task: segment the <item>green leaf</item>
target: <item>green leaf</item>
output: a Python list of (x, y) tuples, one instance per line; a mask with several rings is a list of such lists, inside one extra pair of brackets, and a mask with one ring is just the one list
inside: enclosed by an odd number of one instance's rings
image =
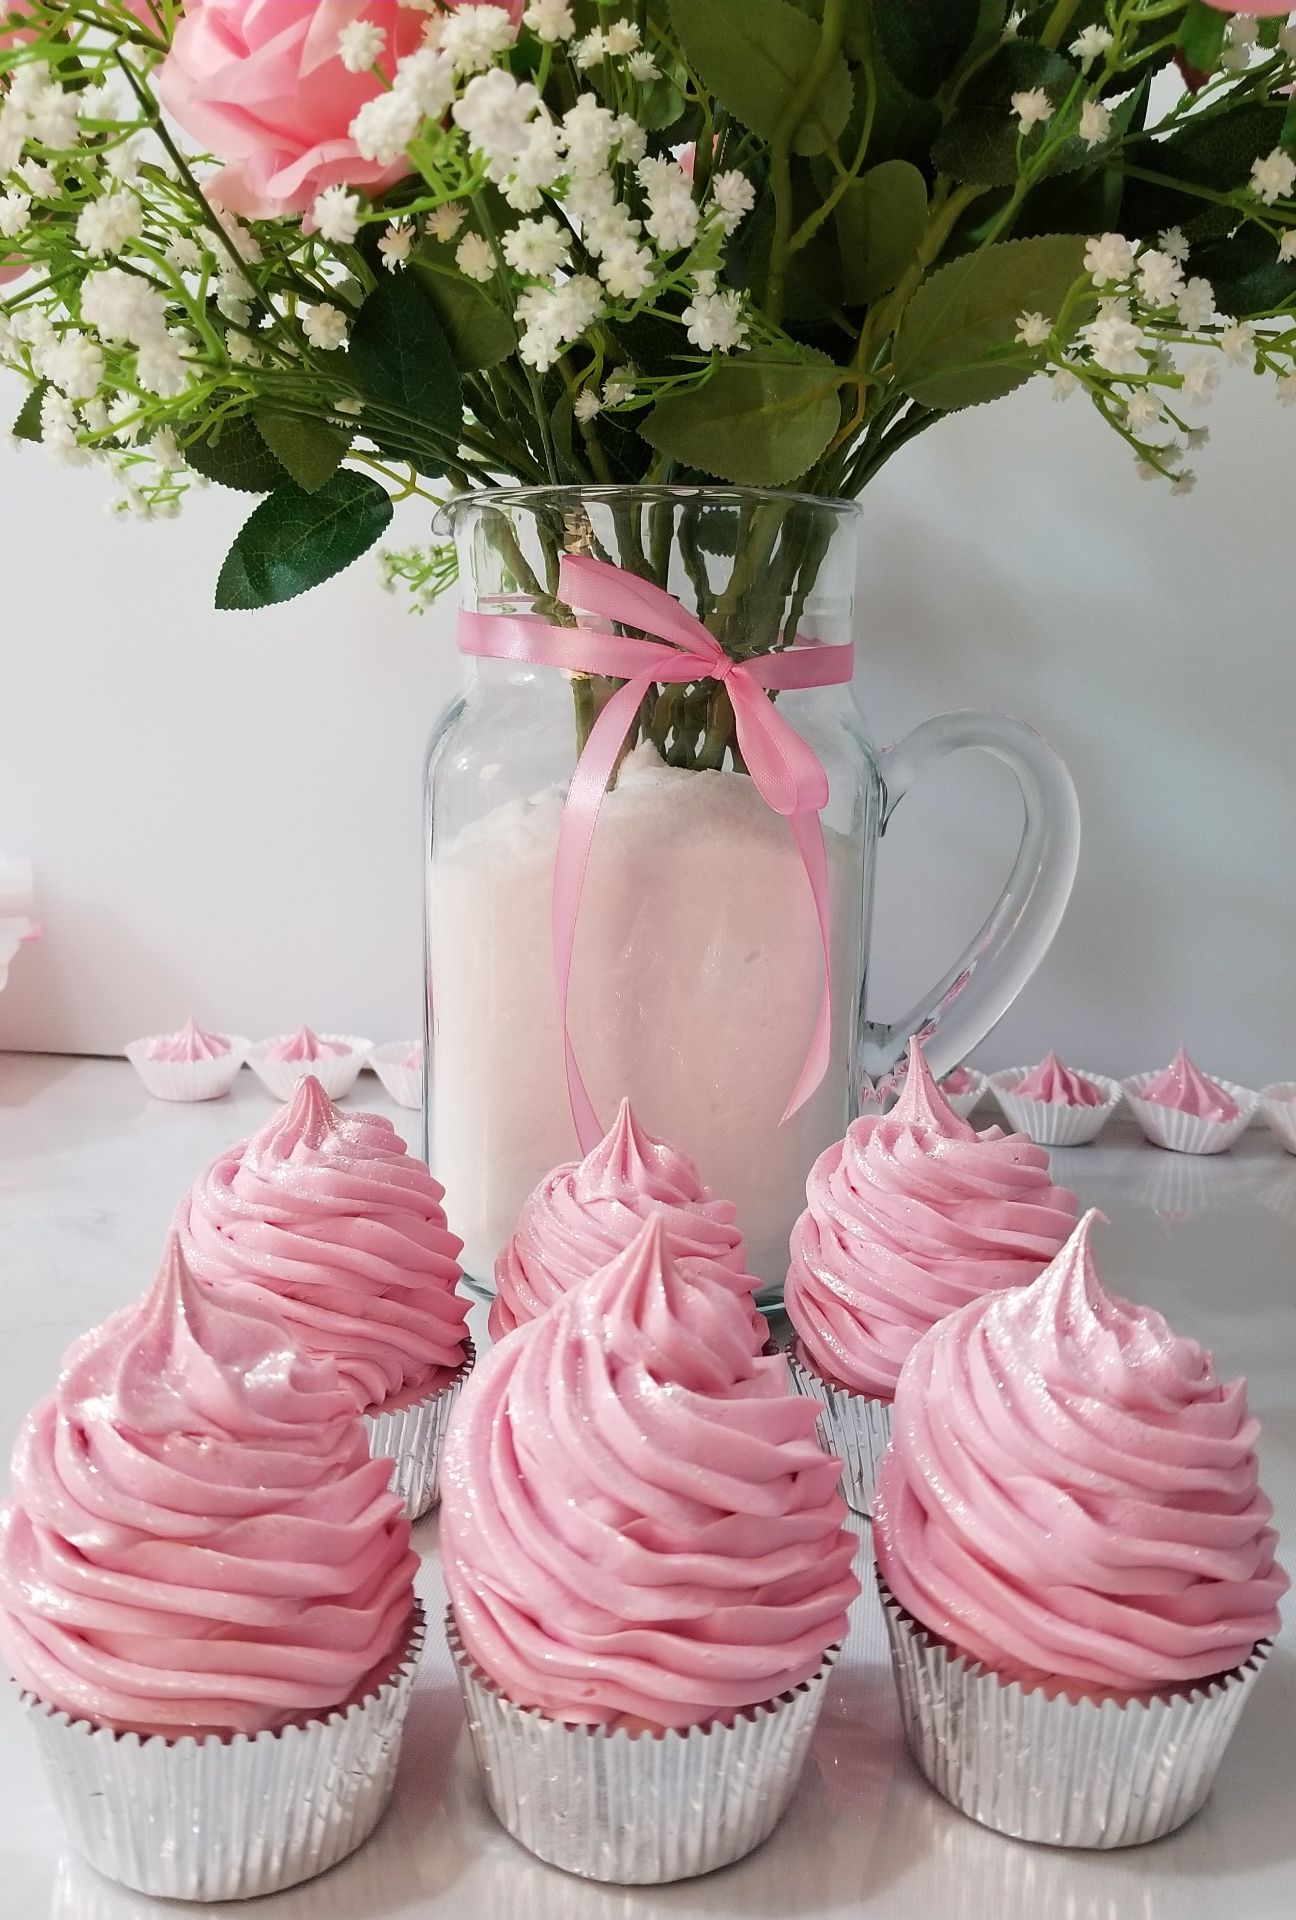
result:
[(896, 158), (873, 167), (847, 189), (835, 210), (843, 273), (844, 296), (848, 305), (862, 305), (894, 287), (911, 259), (925, 229), (927, 210), (926, 182), (918, 167)]
[[(964, 88), (955, 111), (934, 142), (932, 153), (937, 168), (961, 181), (992, 185), (1010, 185), (1018, 178), (1019, 125), (1010, 105), (1013, 93), (1043, 87), (1058, 111), (1079, 76), (1077, 68), (1062, 56), (1033, 42), (1017, 40), (1005, 43)], [(1100, 149), (1089, 149), (1073, 134), (1051, 155), (1045, 171), (1053, 174), (1094, 161)], [(1028, 157), (1047, 137), (1056, 138), (1057, 129), (1052, 122), (1031, 129), (1025, 137), (1024, 150)]]
[(1207, 243), (1193, 250), (1188, 272), (1205, 276), (1214, 290), (1217, 305), (1223, 313), (1234, 319), (1257, 318), (1272, 314), (1296, 301), (1296, 262), (1281, 261), (1271, 234), (1258, 227), (1246, 225), (1228, 240)]
[(271, 493), (287, 479), (286, 470), (263, 439), (251, 414), (223, 420), (201, 437), (187, 443), (183, 450), (186, 463), (200, 474), (219, 485), (235, 490), (253, 493)]
[(353, 328), (348, 357), (349, 372), (362, 391), (391, 416), (386, 422), (370, 408), (366, 408), (366, 432), (378, 447), (408, 458), (412, 447), (424, 448), (420, 430), (428, 427), (456, 441), (462, 421), (462, 390), (450, 343), (419, 283), (405, 275), (385, 276), (365, 302)]
[(922, 98), (934, 95), (969, 51), (977, 34), (982, 9), (981, 0), (875, 0), (872, 11), (877, 45), (892, 72), (910, 92)]
[[(732, 116), (766, 142), (774, 139), (796, 94), (811, 70), (821, 39), (819, 26), (786, 0), (742, 0), (740, 22), (735, 16), (734, 0), (671, 0), (671, 19), (680, 47), (707, 87)], [(850, 113), (854, 91), (846, 61), (837, 53), (792, 138), (792, 150), (802, 154), (822, 152), (838, 137)]]
[(296, 484), (309, 494), (317, 491), (333, 476), (351, 444), (351, 436), (322, 420), (277, 412), (266, 402), (254, 407), (254, 417), (258, 431), (275, 457)]
[(432, 305), (449, 342), (456, 368), (461, 372), (476, 371), (496, 365), (513, 351), (517, 338), (511, 319), (500, 309), (481, 285), (466, 278), (452, 265), (452, 255), (437, 243), (424, 241), (415, 251), (408, 267)]
[(43, 379), (30, 387), (11, 429), (12, 437), (37, 444), (43, 440), (43, 427), (41, 415), (42, 402), (51, 385), (48, 379)]
[[(1084, 235), (1051, 235), (996, 244), (952, 262), (925, 279), (907, 307), (898, 330), (893, 358), (900, 387), (923, 405), (946, 410), (992, 401), (1028, 380), (1041, 358), (1029, 355), (1014, 342), (1020, 313), (1037, 311), (1055, 320), (1075, 280), (1083, 274)], [(1091, 311), (1096, 298), (1091, 292), (1071, 308), (1070, 331)]]
[(792, 483), (815, 462), (839, 428), (840, 410), (836, 372), (829, 362), (767, 361), (747, 355), (719, 362), (708, 381), (700, 388), (668, 395), (659, 401), (640, 430), (651, 446), (700, 471), (739, 484), (779, 487)]
[(1215, 70), (1226, 39), (1228, 15), (1217, 7), (1208, 5), (1202, 0), (1188, 0), (1188, 6), (1180, 26), (1176, 44), (1188, 66), (1200, 73), (1210, 73)]
[(380, 538), (392, 519), (392, 504), (386, 492), (374, 479), (353, 470), (342, 469), (313, 494), (288, 481), (256, 508), (240, 531), (224, 563), (217, 585), (215, 604), (218, 610), (252, 610), (290, 600), (348, 567)]

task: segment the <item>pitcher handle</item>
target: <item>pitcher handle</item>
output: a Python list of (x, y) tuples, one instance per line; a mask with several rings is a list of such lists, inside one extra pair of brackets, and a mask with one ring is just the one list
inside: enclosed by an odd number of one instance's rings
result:
[(859, 1037), (856, 1066), (875, 1079), (897, 1064), (913, 1034), (920, 1034), (932, 1073), (938, 1078), (949, 1072), (988, 1034), (1033, 974), (1049, 948), (1069, 898), (1077, 869), (1080, 835), (1079, 808), (1074, 784), (1064, 762), (1042, 735), (1022, 721), (997, 712), (955, 711), (925, 721), (880, 756), (883, 797), (880, 829), (885, 832), (897, 805), (916, 780), (952, 753), (971, 747), (990, 753), (1013, 769), (1026, 809), (1021, 841), (1010, 877), (981, 930), (937, 986), (891, 1026), (866, 1022)]

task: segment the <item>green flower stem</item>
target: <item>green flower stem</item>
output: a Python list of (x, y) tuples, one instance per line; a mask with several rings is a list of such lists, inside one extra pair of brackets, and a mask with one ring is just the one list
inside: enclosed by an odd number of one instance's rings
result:
[(785, 293), (785, 281), (792, 250), (793, 200), (791, 166), (791, 144), (800, 123), (818, 93), (840, 51), (846, 20), (846, 0), (824, 0), (822, 25), (817, 50), (799, 86), (792, 92), (773, 138), (770, 153), (770, 180), (775, 202), (774, 228), (762, 312), (776, 326), (781, 320)]

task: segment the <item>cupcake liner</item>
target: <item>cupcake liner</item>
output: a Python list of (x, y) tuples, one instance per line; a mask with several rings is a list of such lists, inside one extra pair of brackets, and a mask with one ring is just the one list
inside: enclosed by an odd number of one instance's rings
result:
[(465, 1359), (450, 1381), (428, 1397), (388, 1411), (381, 1409), (363, 1415), (372, 1457), (390, 1457), (394, 1463), (390, 1487), (403, 1500), (409, 1520), (417, 1520), (439, 1503), (439, 1466), (450, 1415), (476, 1358), (472, 1340), (465, 1340)]
[(1199, 1810), (1210, 1791), (1229, 1740), (1270, 1649), (1261, 1641), (1244, 1664), (1226, 1673), (1150, 1696), (1077, 1700), (1043, 1686), (1028, 1689), (1000, 1677), (932, 1635), (899, 1603), (878, 1575), (901, 1713), (909, 1748), (925, 1776), (940, 1794), (976, 1822), (1008, 1836), (1053, 1846), (1107, 1849), (1143, 1844), (1176, 1830)]
[(69, 1717), (27, 1692), (21, 1696), (38, 1736), (48, 1782), (72, 1843), (99, 1873), (138, 1891), (167, 1898), (210, 1902), (249, 1898), (281, 1890), (324, 1872), (356, 1849), (371, 1833), (391, 1797), (399, 1755), (402, 1729), (425, 1632), (423, 1609), (416, 1601), (411, 1630), (397, 1665), (367, 1698), (320, 1719), (253, 1736), (167, 1739), (120, 1733)]
[(418, 1109), (422, 1107), (423, 1091), (423, 1069), (421, 1064), (417, 1067), (410, 1067), (405, 1064), (411, 1050), (418, 1043), (411, 1041), (397, 1041), (384, 1044), (372, 1050), (368, 1062), (393, 1100), (403, 1107)]
[(1263, 1089), (1260, 1096), (1260, 1111), (1267, 1124), (1287, 1152), (1296, 1155), (1296, 1082), (1270, 1084)]
[(866, 1517), (871, 1514), (877, 1478), (891, 1435), (892, 1401), (850, 1391), (826, 1381), (802, 1360), (794, 1343), (786, 1355), (792, 1388), (805, 1397), (821, 1400), (824, 1408), (817, 1421), (820, 1441), (825, 1451), (841, 1458), (843, 1468), (840, 1490), (851, 1510)]
[(1123, 1096), (1120, 1082), (1096, 1073), (1084, 1072), (1083, 1077), (1102, 1090), (1107, 1097), (1102, 1105), (1087, 1107), (1018, 1096), (1014, 1090), (1032, 1069), (1023, 1067), (1007, 1069), (990, 1076), (989, 1084), (1012, 1130), (1023, 1133), (1041, 1146), (1064, 1148), (1085, 1144), (1095, 1139), (1120, 1105)]
[(1240, 1110), (1234, 1120), (1222, 1121), (1187, 1114), (1141, 1098), (1142, 1089), (1156, 1077), (1155, 1071), (1126, 1078), (1121, 1085), (1129, 1106), (1145, 1136), (1155, 1145), (1177, 1152), (1207, 1154), (1223, 1152), (1232, 1146), (1249, 1124), (1260, 1103), (1260, 1094), (1224, 1080), (1214, 1082), (1234, 1099)]
[(742, 1858), (768, 1837), (787, 1807), (805, 1762), (838, 1648), (829, 1648), (816, 1675), (793, 1690), (739, 1714), (732, 1723), (654, 1733), (565, 1724), (516, 1705), (479, 1669), (464, 1647), (450, 1609), (446, 1632), (461, 1686), (472, 1741), (490, 1807), (507, 1831), (538, 1858), (583, 1878), (625, 1885), (655, 1885), (702, 1875)]
[(291, 1099), (300, 1080), (308, 1074), (317, 1077), (330, 1100), (338, 1100), (350, 1092), (372, 1049), (370, 1040), (358, 1036), (329, 1033), (319, 1037), (330, 1042), (343, 1044), (351, 1051), (341, 1056), (329, 1055), (316, 1060), (274, 1060), (267, 1057), (271, 1049), (293, 1036), (289, 1035), (274, 1036), (253, 1045), (248, 1052), (248, 1062), (271, 1094), (281, 1102)]
[(977, 1083), (975, 1087), (960, 1093), (951, 1093), (942, 1085), (940, 1089), (942, 1096), (959, 1118), (967, 1120), (983, 1099), (990, 1082), (986, 1076), (972, 1069), (966, 1069), (969, 1073), (973, 1074)]
[(131, 1042), (124, 1049), (125, 1055), (135, 1069), (150, 1096), (158, 1099), (183, 1102), (199, 1102), (223, 1096), (229, 1092), (248, 1055), (250, 1043), (241, 1036), (220, 1036), (230, 1041), (229, 1053), (210, 1059), (187, 1061), (150, 1059), (147, 1050), (163, 1035), (152, 1035)]

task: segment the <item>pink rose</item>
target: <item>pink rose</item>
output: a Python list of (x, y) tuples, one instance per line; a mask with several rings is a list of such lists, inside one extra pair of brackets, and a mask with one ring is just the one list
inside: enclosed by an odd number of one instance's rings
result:
[(375, 73), (349, 73), (338, 54), (339, 34), (358, 19), (382, 28), (387, 36), (379, 66), (390, 78), (396, 62), (419, 48), (428, 15), (397, 0), (188, 0), (169, 54), (157, 72), (156, 90), (167, 111), (184, 130), (225, 163), (216, 189), (223, 206), (248, 218), (307, 212), (322, 189), (340, 183), (377, 192), (406, 176), (411, 169), (403, 159), (386, 166), (360, 157), (348, 128), (361, 107), (384, 89)]

